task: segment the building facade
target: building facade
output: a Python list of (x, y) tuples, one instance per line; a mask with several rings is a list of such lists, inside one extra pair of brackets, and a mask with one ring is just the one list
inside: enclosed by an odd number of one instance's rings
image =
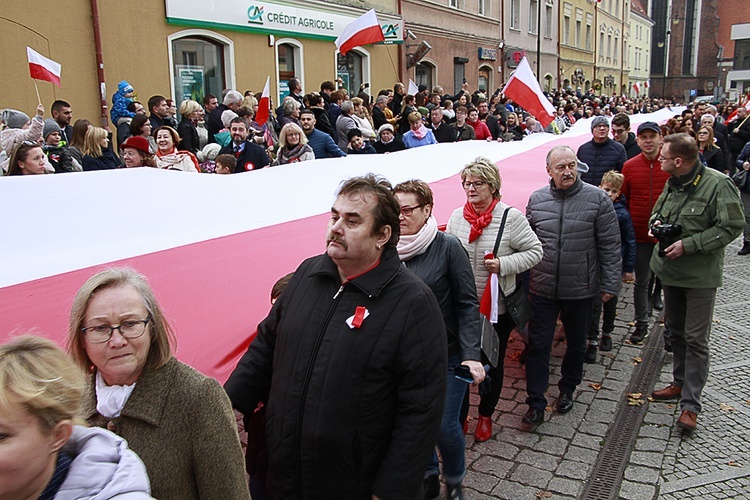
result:
[[(406, 36), (399, 62), (404, 81), (410, 79), (418, 85), (425, 85), (430, 90), (439, 84), (447, 92), (453, 94), (460, 90), (465, 80), (471, 92), (477, 89), (491, 93), (503, 83), (503, 75), (498, 70), (500, 63), (500, 37), (501, 2), (488, 0), (439, 0), (433, 1), (411, 0), (401, 0), (401, 15), (405, 21)], [(425, 42), (430, 49), (424, 56)]]
[(502, 3), (504, 11), (502, 18), (502, 37), (504, 44), (504, 73), (507, 78), (517, 65), (521, 57), (525, 55), (540, 84), (542, 90), (547, 91), (555, 90), (560, 84), (559, 79), (559, 64), (558, 47), (559, 25), (558, 20), (560, 0), (507, 0)]
[(719, 27), (717, 40), (719, 47), (719, 57), (718, 80), (715, 94), (719, 97), (725, 97), (735, 100), (750, 89), (750, 10), (745, 0), (722, 0), (718, 5)]
[(596, 31), (595, 16), (595, 3), (590, 0), (563, 0), (559, 12), (559, 23), (560, 85), (565, 89), (581, 90), (585, 92), (593, 88), (595, 56), (594, 48)]
[(634, 97), (644, 97), (649, 95), (650, 87), (646, 85), (649, 80), (651, 64), (651, 43), (653, 22), (649, 17), (646, 9), (643, 5), (641, 0), (631, 0), (629, 44), (628, 48), (629, 54), (628, 60), (629, 66), (629, 96)]
[(595, 81), (594, 88), (605, 94), (629, 94), (629, 74), (628, 51), (630, 27), (630, 0), (603, 0), (596, 4), (595, 14), (596, 30), (595, 69)]
[[(224, 88), (261, 92), (266, 79), (270, 77), (271, 95), (275, 105), (288, 91), (287, 79), (295, 76), (301, 80), (304, 91), (318, 90), (321, 82), (341, 77), (350, 92), (356, 94), (362, 84), (368, 83), (370, 89), (389, 87), (400, 77), (392, 61), (397, 59), (403, 38), (403, 28), (396, 0), (344, 1), (294, 0), (278, 3), (255, 1), (243, 3), (214, 0), (165, 0), (140, 3), (136, 9), (124, 12), (121, 4), (97, 0), (72, 0), (66, 3), (64, 21), (55, 9), (33, 10), (21, 2), (11, 2), (5, 6), (5, 18), (0, 20), (0, 42), (5, 58), (0, 78), (3, 106), (17, 108), (31, 115), (38, 104), (33, 82), (29, 77), (25, 46), (62, 64), (62, 89), (40, 81), (39, 90), (42, 103), (48, 107), (54, 99), (65, 99), (73, 105), (74, 118), (85, 117), (97, 124), (105, 122), (108, 110), (101, 107), (102, 95), (108, 106), (119, 81), (126, 80), (134, 86), (139, 101), (145, 102), (151, 95), (160, 94), (179, 102), (188, 97), (199, 100), (208, 93), (219, 96)], [(344, 57), (339, 56), (333, 42), (346, 25), (371, 8), (375, 8), (387, 42), (354, 49)], [(97, 48), (101, 51), (103, 78), (98, 73)], [(92, 4), (98, 6), (98, 16), (92, 16)]]

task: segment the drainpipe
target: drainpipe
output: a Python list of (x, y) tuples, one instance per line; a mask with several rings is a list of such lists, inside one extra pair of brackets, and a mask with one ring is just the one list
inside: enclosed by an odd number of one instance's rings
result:
[[(403, 63), (403, 53), (405, 44), (399, 44), (398, 53), (398, 81), (404, 83), (402, 71)], [(403, 22), (402, 5), (402, 0), (397, 1), (398, 14)], [(408, 83), (406, 85), (408, 88)]]
[(92, 15), (92, 27), (94, 38), (97, 68), (97, 75), (99, 84), (101, 115), (101, 124), (103, 128), (108, 129), (109, 123), (107, 112), (106, 85), (104, 75), (104, 68), (99, 21), (98, 7), (97, 0), (90, 0)]

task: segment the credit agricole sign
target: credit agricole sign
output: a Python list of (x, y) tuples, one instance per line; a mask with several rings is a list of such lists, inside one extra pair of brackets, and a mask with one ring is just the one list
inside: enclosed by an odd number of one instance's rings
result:
[[(306, 38), (333, 40), (338, 37), (346, 26), (361, 14), (347, 15), (324, 10), (318, 10), (268, 2), (233, 0), (166, 0), (167, 23), (178, 25), (291, 36)], [(387, 43), (403, 43), (403, 21), (396, 16), (378, 13), (378, 17)]]

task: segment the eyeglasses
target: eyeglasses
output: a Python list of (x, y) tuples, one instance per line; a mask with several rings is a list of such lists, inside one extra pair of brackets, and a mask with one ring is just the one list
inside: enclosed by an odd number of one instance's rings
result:
[(99, 325), (91, 327), (82, 328), (81, 330), (88, 342), (95, 344), (102, 343), (109, 341), (115, 330), (118, 330), (121, 336), (127, 339), (134, 339), (142, 336), (145, 332), (146, 326), (151, 319), (149, 315), (145, 320), (130, 320), (124, 321), (118, 326)]
[(404, 206), (400, 208), (401, 214), (407, 217), (412, 215), (414, 210), (424, 207), (427, 204), (418, 204), (420, 205), (410, 206)]
[(472, 182), (466, 181), (462, 183), (462, 185), (465, 190), (469, 190), (472, 186), (477, 190), (478, 190), (488, 183), (481, 181), (476, 181)]

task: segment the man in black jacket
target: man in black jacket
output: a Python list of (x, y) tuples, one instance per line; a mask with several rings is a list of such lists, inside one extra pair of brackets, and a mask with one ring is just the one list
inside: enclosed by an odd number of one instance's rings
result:
[(496, 117), (491, 114), (489, 110), (489, 105), (486, 99), (480, 98), (478, 101), (477, 107), (479, 114), (479, 119), (485, 122), (490, 131), (492, 135), (493, 140), (497, 140), (501, 133), (500, 125)]
[(737, 114), (735, 119), (728, 126), (731, 155), (731, 164), (735, 165), (737, 159), (744, 146), (750, 139), (750, 116), (747, 108), (741, 106), (737, 108)]
[(446, 332), (436, 297), (423, 282), (401, 264), (396, 249), (399, 232), (400, 207), (388, 182), (371, 174), (366, 177), (350, 179), (343, 184), (331, 210), (326, 241), (327, 252), (303, 262), (265, 320), (258, 326), (258, 335), (225, 385), (233, 406), (247, 415), (254, 411), (259, 401), (267, 402), (267, 428), (270, 487), (275, 498), (342, 498), (368, 500), (372, 498), (416, 498), (421, 486), (425, 469), (436, 441), (445, 396)]
[(230, 109), (236, 113), (241, 106), (243, 99), (242, 94), (235, 90), (229, 90), (225, 95), (222, 103), (213, 109), (209, 114), (206, 125), (208, 133), (208, 143), (216, 143), (215, 135), (224, 128), (221, 118), (223, 112)]
[(622, 144), (609, 138), (609, 123), (606, 117), (598, 116), (593, 119), (591, 124), (592, 140), (581, 145), (577, 152), (578, 159), (588, 165), (588, 171), (581, 174), (582, 181), (598, 187), (604, 174), (611, 169), (620, 172), (627, 158), (627, 154)]
[(611, 130), (613, 139), (623, 145), (626, 151), (627, 159), (629, 159), (634, 157), (641, 153), (641, 150), (637, 143), (635, 134), (630, 131), (630, 121), (628, 115), (623, 113), (619, 113), (612, 119)]
[(237, 163), (234, 173), (239, 173), (256, 170), (269, 165), (270, 161), (264, 148), (256, 144), (252, 140), (252, 135), (248, 141), (249, 132), (247, 124), (244, 118), (236, 117), (230, 122), (230, 133), (232, 137), (232, 142), (221, 149), (219, 154), (229, 154), (235, 156)]
[(450, 124), (444, 123), (443, 119), (442, 108), (436, 106), (431, 109), (430, 114), (430, 122), (427, 128), (433, 131), (433, 134), (438, 142), (438, 143), (451, 142), (456, 142), (456, 130)]

